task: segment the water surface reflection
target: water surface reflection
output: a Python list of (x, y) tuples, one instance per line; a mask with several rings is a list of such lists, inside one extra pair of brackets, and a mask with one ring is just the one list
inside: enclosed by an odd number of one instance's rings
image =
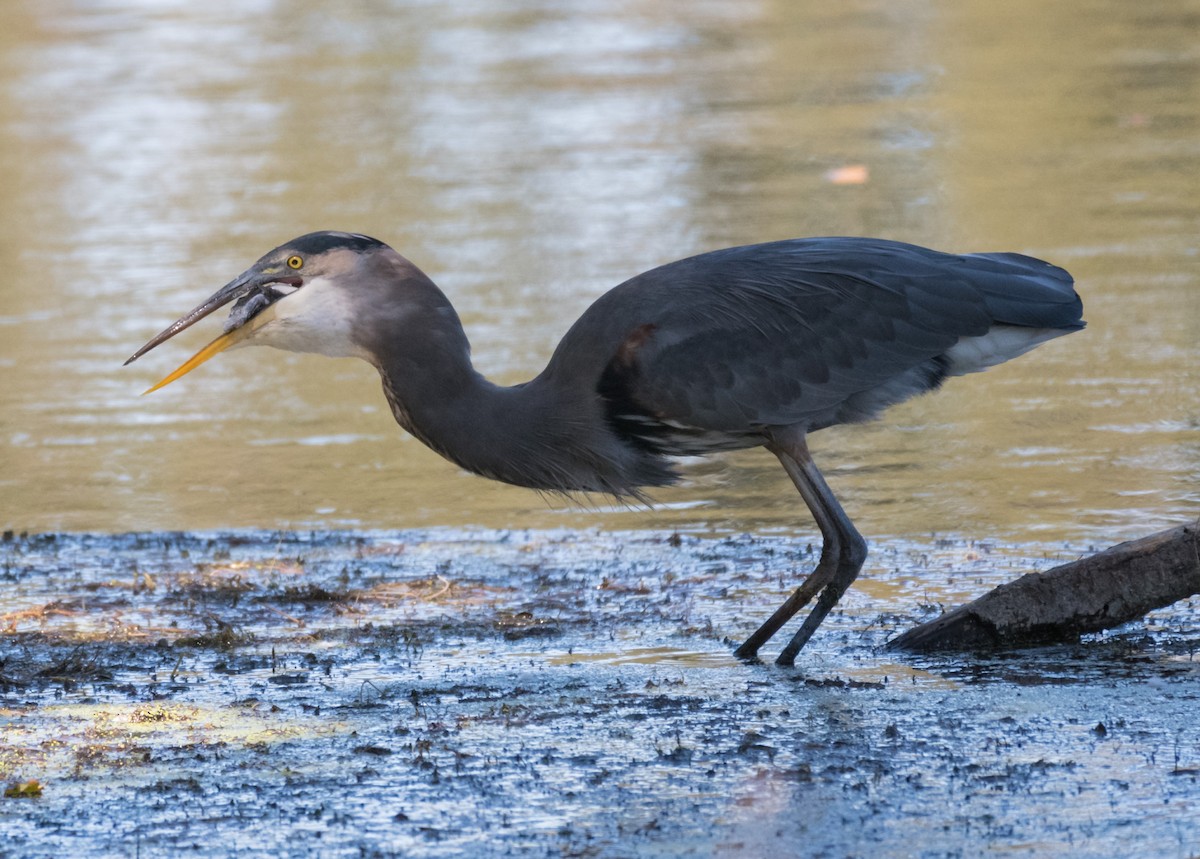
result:
[[(1113, 540), (1194, 517), (1200, 498), (1198, 167), (1195, 104), (1200, 103), (1200, 60), (1179, 7), (1164, 0), (1084, 14), (1081, 5), (856, 2), (831, 8), (769, 2), (625, 3), (602, 10), (579, 4), (396, 3), (329, 10), (317, 3), (109, 3), (30, 3), (9, 11), (0, 43), (0, 266), (0, 364), (6, 381), (0, 392), (0, 524), (19, 529), (127, 529), (259, 527), (578, 526), (775, 530), (809, 526), (791, 487), (771, 458), (754, 452), (698, 464), (655, 512), (547, 507), (536, 495), (462, 475), (396, 430), (367, 366), (273, 353), (231, 354), (145, 401), (136, 394), (193, 344), (160, 350), (129, 370), (118, 366), (133, 348), (280, 240), (316, 228), (356, 229), (387, 239), (429, 271), (457, 301), (482, 370), (512, 383), (535, 374), (568, 324), (603, 289), (664, 260), (729, 244), (808, 234), (875, 234), (953, 249), (1020, 250), (1048, 257), (1076, 272), (1091, 327), (1022, 360), (895, 410), (884, 423), (816, 437), (815, 447), (835, 487), (868, 535), (953, 533), (1020, 541)], [(864, 183), (832, 184), (831, 169), (862, 164)]]

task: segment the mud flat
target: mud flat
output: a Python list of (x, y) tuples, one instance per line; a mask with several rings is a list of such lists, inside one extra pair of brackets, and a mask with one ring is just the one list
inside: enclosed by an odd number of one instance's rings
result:
[(0, 780), (11, 795), (0, 800), (0, 855), (533, 856), (969, 856), (996, 849), (1012, 856), (1200, 856), (1200, 601), (1184, 601), (1121, 629), (1074, 645), (1001, 654), (899, 655), (883, 647), (897, 633), (995, 585), (1085, 551), (1086, 547), (994, 547), (945, 540), (924, 545), (876, 544), (864, 575), (790, 671), (733, 660), (730, 641), (751, 631), (813, 558), (807, 542), (773, 537), (702, 538), (659, 533), (436, 531), (425, 532), (6, 535), (0, 543)]

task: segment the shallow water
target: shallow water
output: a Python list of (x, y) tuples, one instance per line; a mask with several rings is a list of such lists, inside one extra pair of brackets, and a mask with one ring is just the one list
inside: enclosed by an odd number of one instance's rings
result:
[(680, 4), (402, 3), (329, 11), (317, 3), (106, 3), (35, 3), (7, 9), (0, 39), (0, 443), (0, 525), (21, 530), (144, 530), (243, 527), (641, 527), (762, 532), (810, 527), (793, 490), (772, 458), (758, 451), (691, 466), (684, 487), (661, 492), (655, 512), (549, 507), (536, 495), (462, 475), (397, 430), (366, 365), (258, 350), (225, 356), (145, 400), (137, 394), (218, 330), (215, 321), (123, 369), (119, 363), (150, 336), (280, 241), (319, 227), (359, 230), (387, 239), (429, 271), (458, 303), (482, 370), (507, 383), (535, 375), (569, 322), (602, 290), (649, 266), (714, 247), (799, 235), (868, 233), (956, 250), (1020, 250), (1071, 268), (1086, 302), (1089, 330), (893, 411), (883, 424), (818, 434), (813, 447), (863, 533), (880, 538), (938, 533), (1011, 541), (1118, 539), (1159, 529), (1197, 515), (1200, 439), (1199, 150), (1196, 146), (1200, 77), (1192, 3), (1085, 4), (857, 2), (830, 7), (735, 0)]
[[(1189, 601), (1084, 645), (1003, 656), (902, 657), (881, 648), (892, 634), (1020, 574), (1195, 517), (1200, 509), (1200, 171), (1197, 3), (770, 2), (464, 3), (285, 4), (50, 0), (5, 7), (0, 51), (0, 529), (17, 531), (0, 542), (0, 783), (41, 783), (41, 798), (0, 799), (0, 855), (229, 855), (777, 855), (803, 844), (810, 855), (1042, 855), (1194, 857), (1200, 825), (1197, 606)], [(534, 376), (567, 326), (601, 291), (650, 266), (715, 247), (802, 235), (878, 235), (953, 250), (1015, 250), (1045, 257), (1075, 272), (1090, 328), (892, 411), (882, 423), (818, 434), (812, 448), (873, 549), (863, 575), (790, 672), (738, 663), (728, 655), (812, 561), (813, 525), (772, 457), (757, 451), (688, 464), (684, 485), (658, 493), (656, 508), (566, 507), (461, 473), (397, 430), (366, 365), (264, 351), (226, 355), (150, 398), (139, 393), (219, 329), (214, 320), (124, 369), (121, 360), (279, 241), (322, 227), (363, 231), (393, 243), (447, 289), (467, 325), (478, 366), (503, 383)]]
[(1200, 825), (1200, 604), (1184, 602), (1114, 634), (1079, 645), (1009, 654), (923, 657), (887, 651), (887, 639), (933, 612), (921, 578), (937, 573), (955, 600), (1012, 578), (1013, 570), (1044, 562), (1011, 547), (943, 542), (893, 549), (882, 572), (851, 591), (790, 671), (734, 661), (726, 637), (741, 638), (776, 604), (782, 569), (810, 561), (808, 545), (784, 538), (696, 539), (663, 533), (430, 531), (419, 532), (48, 535), (0, 543), (4, 582), (13, 602), (0, 643), (0, 769), (7, 784), (38, 780), (41, 797), (0, 800), (0, 838), (7, 855), (346, 855), (727, 856), (844, 855), (1194, 856)]

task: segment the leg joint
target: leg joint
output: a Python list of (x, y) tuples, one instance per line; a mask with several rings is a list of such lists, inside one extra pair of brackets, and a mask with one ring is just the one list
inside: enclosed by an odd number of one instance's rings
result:
[(842, 535), (841, 557), (846, 565), (852, 565), (857, 570), (862, 566), (868, 556), (868, 545), (865, 539), (855, 530), (850, 533)]

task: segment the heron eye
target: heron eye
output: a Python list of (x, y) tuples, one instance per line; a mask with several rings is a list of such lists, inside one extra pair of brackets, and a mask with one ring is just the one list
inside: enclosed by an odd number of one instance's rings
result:
[(287, 259), (286, 263), (288, 267), (294, 270), (300, 269), (303, 265), (303, 260), (300, 256), (292, 255)]

